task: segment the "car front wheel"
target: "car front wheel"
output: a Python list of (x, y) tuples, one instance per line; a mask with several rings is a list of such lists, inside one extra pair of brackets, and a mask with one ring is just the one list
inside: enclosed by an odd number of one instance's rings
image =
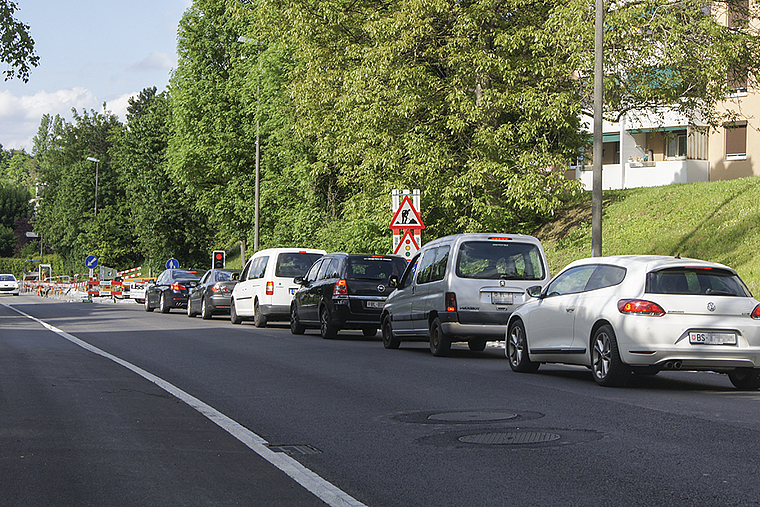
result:
[(602, 325), (594, 334), (592, 341), (592, 370), (594, 375), (594, 379), (599, 385), (607, 387), (623, 387), (630, 379), (631, 371), (629, 367), (623, 363), (620, 357), (616, 338), (613, 329), (608, 325)]
[(193, 318), (195, 317), (195, 313), (192, 310), (191, 299), (188, 299), (187, 308), (187, 315), (189, 318)]
[(392, 327), (390, 316), (386, 316), (383, 320), (382, 327), (382, 336), (383, 344), (386, 349), (398, 349), (400, 345), (401, 339), (393, 336)]
[(305, 328), (300, 322), (295, 304), (291, 305), (290, 320), (290, 325), (291, 333), (295, 335), (303, 335), (305, 331)]
[(521, 320), (515, 320), (509, 327), (506, 346), (506, 355), (509, 360), (511, 369), (516, 372), (524, 372), (531, 373), (536, 371), (540, 368), (540, 363), (534, 362), (529, 359), (527, 341), (524, 325)]

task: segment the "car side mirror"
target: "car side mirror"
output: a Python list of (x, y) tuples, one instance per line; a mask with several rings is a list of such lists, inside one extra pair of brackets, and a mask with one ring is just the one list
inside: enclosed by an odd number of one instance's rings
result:
[(399, 284), (399, 277), (396, 275), (391, 275), (389, 279), (388, 285), (393, 288), (397, 288)]
[(302, 276), (298, 276), (294, 278), (294, 283), (295, 283), (299, 285), (304, 285), (305, 281), (304, 277)]
[(542, 287), (538, 285), (536, 286), (532, 286), (527, 289), (527, 294), (532, 297), (535, 298), (540, 298), (541, 296), (542, 291)]

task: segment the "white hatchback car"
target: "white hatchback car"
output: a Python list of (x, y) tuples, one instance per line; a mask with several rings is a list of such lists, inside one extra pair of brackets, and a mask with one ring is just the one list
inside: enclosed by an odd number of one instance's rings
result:
[(273, 248), (256, 252), (245, 265), (231, 295), (230, 319), (233, 324), (239, 324), (244, 319), (253, 319), (255, 327), (264, 327), (269, 320), (279, 320), (290, 321), (290, 304), (296, 291), (300, 286), (293, 281), (295, 277), (304, 276), (314, 262), (325, 254), (325, 250), (296, 248)]
[(535, 372), (541, 363), (559, 363), (585, 365), (590, 368), (597, 383), (604, 386), (621, 386), (627, 382), (631, 373), (651, 375), (663, 370), (703, 370), (727, 373), (734, 386), (740, 389), (760, 389), (760, 305), (734, 270), (724, 265), (696, 260), (655, 256), (619, 256), (583, 259), (570, 264), (544, 287), (531, 287), (528, 292), (533, 297), (510, 316), (507, 333), (506, 355), (514, 372)]
[(0, 294), (11, 294), (15, 296), (19, 296), (19, 285), (17, 280), (13, 274), (0, 274)]

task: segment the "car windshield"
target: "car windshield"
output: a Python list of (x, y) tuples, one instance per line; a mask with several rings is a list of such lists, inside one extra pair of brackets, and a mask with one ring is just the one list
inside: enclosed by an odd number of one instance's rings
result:
[(348, 280), (360, 280), (387, 281), (392, 275), (401, 276), (405, 270), (407, 263), (402, 257), (380, 256), (353, 256), (348, 258), (348, 266), (346, 275)]
[(282, 253), (278, 255), (277, 262), (275, 269), (275, 277), (292, 278), (300, 276), (304, 276), (309, 269), (322, 255), (318, 253), (295, 252), (293, 253)]
[(744, 297), (750, 297), (751, 295), (748, 289), (737, 275), (726, 269), (697, 266), (698, 267), (684, 267), (664, 269), (647, 273), (646, 292), (657, 294), (692, 295), (718, 295)]
[(3, 274), (1, 275), (0, 276), (0, 281), (14, 281), (16, 280), (14, 276), (15, 275)]
[(539, 250), (534, 244), (516, 241), (468, 241), (461, 244), (457, 258), (456, 273), (459, 278), (490, 279), (515, 280), (542, 280), (544, 276), (544, 267)]

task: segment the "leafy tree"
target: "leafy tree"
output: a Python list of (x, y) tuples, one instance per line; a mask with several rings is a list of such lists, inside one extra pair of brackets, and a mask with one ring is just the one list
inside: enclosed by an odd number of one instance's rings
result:
[[(57, 118), (43, 117), (38, 134), (35, 138), (33, 151), (39, 159), (44, 188), (39, 208), (34, 220), (35, 228), (64, 260), (67, 270), (71, 272), (82, 271), (84, 258), (89, 254), (97, 255), (103, 265), (118, 267), (134, 265), (138, 256), (131, 230), (127, 225), (129, 207), (115, 165), (110, 162), (111, 132), (121, 126), (117, 118), (109, 112), (84, 111), (80, 114), (73, 109), (74, 123), (70, 124)], [(97, 196), (97, 216), (95, 212), (95, 180), (98, 171)], [(99, 159), (99, 164), (86, 160), (89, 156)]]
[(26, 219), (29, 217), (31, 210), (29, 202), (31, 196), (27, 190), (19, 186), (13, 185), (0, 185), (0, 257), (7, 257), (11, 256), (18, 241), (14, 231), (20, 219)]
[(21, 79), (25, 82), (28, 81), (30, 70), (38, 65), (39, 59), (34, 50), (34, 42), (29, 33), (29, 26), (15, 18), (14, 14), (18, 7), (15, 2), (8, 0), (0, 0), (0, 60), (9, 66), (3, 72), (6, 81), (15, 77)]
[(34, 181), (39, 175), (38, 165), (35, 159), (23, 150), (11, 150), (9, 154), (10, 158), (6, 166), (2, 172), (2, 178), (7, 182), (14, 185), (21, 185), (30, 188), (34, 188)]
[(119, 167), (121, 183), (130, 206), (129, 223), (123, 226), (137, 238), (138, 249), (145, 259), (155, 270), (162, 269), (166, 260), (173, 257), (179, 260), (181, 266), (193, 267), (204, 266), (208, 264), (211, 232), (205, 216), (194, 209), (192, 197), (185, 191), (185, 187), (172, 179), (166, 170), (166, 152), (170, 131), (170, 106), (167, 92), (156, 94), (156, 87), (144, 89), (138, 97), (129, 99), (127, 123), (113, 138), (114, 145), (111, 151), (114, 163)]

